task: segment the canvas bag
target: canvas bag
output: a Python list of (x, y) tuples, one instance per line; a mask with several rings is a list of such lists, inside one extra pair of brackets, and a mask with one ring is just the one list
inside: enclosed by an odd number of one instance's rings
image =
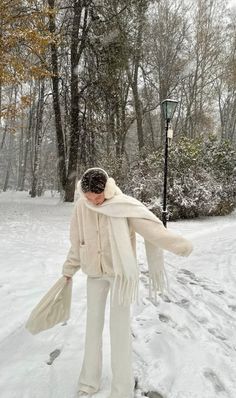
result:
[(50, 289), (43, 297), (33, 310), (30, 315), (25, 325), (26, 329), (32, 334), (36, 334), (44, 330), (51, 328), (57, 324), (65, 321), (69, 319), (70, 315), (71, 304), (72, 288), (72, 277), (68, 282), (63, 275)]

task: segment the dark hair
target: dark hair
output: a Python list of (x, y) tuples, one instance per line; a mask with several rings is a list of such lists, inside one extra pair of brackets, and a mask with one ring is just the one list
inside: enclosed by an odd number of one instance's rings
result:
[(94, 168), (86, 171), (83, 175), (81, 179), (81, 188), (84, 193), (88, 192), (99, 193), (103, 192), (104, 191), (107, 180), (107, 176), (105, 172), (102, 169), (98, 168)]

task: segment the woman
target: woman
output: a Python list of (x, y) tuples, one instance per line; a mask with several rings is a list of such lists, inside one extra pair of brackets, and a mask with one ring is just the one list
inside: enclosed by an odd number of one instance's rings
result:
[(88, 396), (97, 392), (100, 387), (102, 368), (102, 336), (104, 321), (105, 307), (108, 293), (110, 290), (110, 330), (112, 378), (110, 398), (133, 398), (134, 380), (132, 369), (132, 358), (130, 320), (130, 304), (137, 298), (138, 290), (138, 272), (135, 247), (135, 236), (136, 232), (144, 237), (149, 270), (150, 284), (155, 292), (162, 290), (164, 284), (163, 261), (163, 249), (181, 256), (188, 256), (192, 250), (192, 243), (180, 236), (172, 233), (165, 229), (161, 221), (140, 202), (132, 197), (123, 194), (114, 181), (102, 168), (91, 168), (84, 173), (78, 184), (79, 198), (75, 205), (71, 219), (70, 232), (71, 247), (61, 273), (69, 280), (81, 268), (87, 275), (87, 309), (86, 336), (84, 358), (79, 380), (79, 396)]

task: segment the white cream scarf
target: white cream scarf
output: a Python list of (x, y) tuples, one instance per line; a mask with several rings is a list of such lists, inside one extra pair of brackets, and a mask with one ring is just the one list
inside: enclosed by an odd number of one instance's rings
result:
[[(105, 190), (105, 196), (106, 200), (100, 205), (94, 205), (86, 199), (81, 189), (80, 180), (77, 186), (80, 195), (84, 198), (84, 202), (87, 208), (98, 213), (108, 216), (109, 238), (110, 239), (113, 267), (115, 275), (113, 294), (117, 288), (118, 290), (119, 303), (124, 305), (138, 300), (138, 292), (139, 272), (135, 255), (132, 248), (127, 219), (129, 217), (148, 219), (161, 224), (161, 221), (139, 201), (129, 196), (122, 193), (120, 189), (116, 186), (115, 182), (112, 178), (108, 178)], [(154, 299), (157, 300), (157, 292), (163, 292), (168, 283), (164, 267), (163, 250), (145, 240), (145, 246), (149, 272), (149, 294), (151, 299), (154, 291)]]

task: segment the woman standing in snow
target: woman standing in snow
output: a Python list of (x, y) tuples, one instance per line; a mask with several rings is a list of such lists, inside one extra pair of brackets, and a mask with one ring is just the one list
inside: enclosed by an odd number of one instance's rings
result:
[(108, 293), (110, 290), (110, 333), (112, 380), (110, 398), (133, 398), (134, 392), (134, 379), (132, 371), (132, 357), (130, 319), (130, 304), (137, 298), (139, 277), (136, 258), (135, 239), (135, 231), (144, 237), (149, 272), (150, 284), (155, 293), (162, 290), (164, 284), (163, 255), (163, 249), (181, 256), (188, 256), (192, 250), (192, 244), (181, 236), (171, 233), (163, 226), (162, 222), (139, 201), (122, 193), (113, 180), (102, 168), (91, 168), (86, 171), (78, 183), (78, 188), (80, 196), (75, 205), (71, 219), (70, 230), (71, 247), (64, 264), (62, 273), (68, 280), (81, 268), (83, 272), (87, 274), (87, 316), (84, 358), (79, 380), (79, 389), (78, 396), (84, 396), (96, 393), (100, 387), (102, 368), (102, 335), (104, 323), (105, 307)]

